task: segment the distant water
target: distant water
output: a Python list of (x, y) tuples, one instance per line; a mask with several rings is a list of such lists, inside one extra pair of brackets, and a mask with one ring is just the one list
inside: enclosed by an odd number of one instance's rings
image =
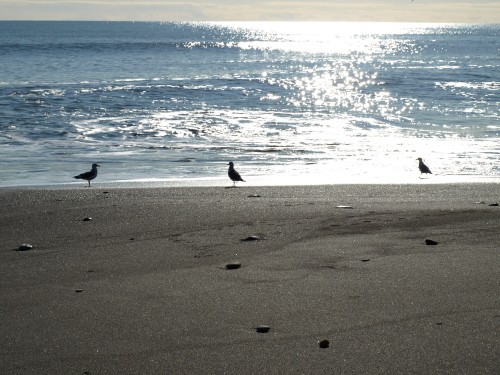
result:
[(427, 181), (439, 182), (500, 180), (500, 25), (353, 23), (200, 23), (64, 22), (0, 22), (0, 186), (78, 183), (72, 176), (89, 169), (93, 161), (102, 165), (97, 182), (132, 181), (227, 181), (227, 161), (232, 161), (249, 183), (269, 183), (420, 182), (416, 158), (422, 156), (434, 173)]

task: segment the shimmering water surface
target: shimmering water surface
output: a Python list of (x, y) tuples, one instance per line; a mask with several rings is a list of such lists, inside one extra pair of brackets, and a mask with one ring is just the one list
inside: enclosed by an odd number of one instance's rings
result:
[(416, 158), (422, 156), (434, 173), (428, 181), (500, 181), (500, 25), (409, 24), (375, 23), (204, 23), (0, 22), (0, 186), (75, 183), (71, 176), (89, 169), (93, 161), (102, 165), (97, 182), (199, 180), (218, 182), (226, 178), (227, 161), (232, 161), (250, 184), (269, 183), (420, 182)]

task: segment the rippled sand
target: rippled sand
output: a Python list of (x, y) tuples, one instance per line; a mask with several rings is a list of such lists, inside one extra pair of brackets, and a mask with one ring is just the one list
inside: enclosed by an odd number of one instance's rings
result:
[[(500, 242), (499, 235), (500, 207), (489, 205), (500, 201), (500, 184), (374, 185), (251, 187), (230, 188), (212, 187), (125, 189), (116, 188), (34, 189), (0, 189), (0, 318), (0, 372), (7, 374), (84, 374), (133, 374), (160, 373), (177, 374), (408, 373), (444, 373), (495, 374), (499, 367), (498, 347)], [(15, 251), (22, 242), (34, 245), (32, 250)], [(239, 262), (242, 267), (228, 270), (226, 264)], [(318, 341), (329, 340), (329, 348), (320, 348)], [(439, 242), (433, 246), (425, 245), (426, 238)], [(241, 241), (250, 236), (257, 236), (253, 241)]]

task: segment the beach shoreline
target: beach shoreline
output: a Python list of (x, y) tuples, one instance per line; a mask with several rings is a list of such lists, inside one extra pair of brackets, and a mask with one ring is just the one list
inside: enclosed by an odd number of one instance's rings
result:
[[(329, 176), (308, 175), (310, 174), (288, 176), (259, 176), (245, 174), (245, 182), (239, 182), (237, 187), (283, 187), (306, 186), (335, 186), (358, 185), (366, 186), (375, 185), (389, 186), (394, 185), (418, 185), (427, 184), (431, 185), (480, 184), (500, 184), (500, 177), (492, 176), (473, 176), (465, 175), (461, 176), (445, 175), (420, 176), (416, 175), (411, 178), (402, 178), (398, 175), (391, 178), (384, 176), (375, 177), (357, 176), (344, 177), (338, 180), (334, 180)], [(90, 183), (95, 188), (107, 189), (124, 188), (171, 188), (194, 187), (210, 188), (217, 187), (231, 187), (231, 181), (226, 177), (182, 178), (156, 179), (104, 181), (99, 177)], [(14, 183), (7, 185), (0, 185), (0, 189), (6, 190), (13, 189), (78, 189), (86, 186), (85, 182), (75, 181), (60, 183), (24, 183)]]
[[(0, 236), (3, 242), (0, 251), (0, 348), (0, 372), (7, 374), (160, 373), (218, 374), (365, 373), (435, 373), (496, 374), (500, 368), (498, 327), (500, 316), (499, 236), (500, 216), (500, 187), (498, 183), (277, 186), (247, 185), (232, 189), (226, 180), (220, 186), (162, 187), (115, 187), (97, 183), (91, 187), (51, 188), (23, 187), (1, 188)], [(269, 333), (256, 332), (258, 325), (270, 326)], [(33, 244), (31, 250), (19, 251), (19, 244)], [(319, 348), (320, 340), (329, 340), (329, 348)], [(237, 269), (226, 269), (228, 263), (241, 264)], [(437, 241), (437, 245), (426, 245), (425, 240)]]

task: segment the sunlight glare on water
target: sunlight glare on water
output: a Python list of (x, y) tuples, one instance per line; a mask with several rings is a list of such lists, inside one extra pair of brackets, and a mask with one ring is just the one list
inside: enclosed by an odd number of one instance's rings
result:
[(0, 73), (0, 105), (5, 108), (2, 126), (0, 157), (8, 162), (3, 170), (3, 184), (24, 183), (23, 175), (29, 172), (31, 184), (52, 181), (46, 172), (52, 169), (56, 181), (65, 181), (73, 175), (73, 170), (96, 161), (103, 165), (99, 180), (133, 180), (208, 179), (226, 175), (226, 164), (230, 159), (253, 181), (271, 183), (420, 182), (416, 158), (423, 157), (434, 172), (432, 181), (460, 181), (467, 179), (499, 178), (500, 83), (498, 27), (492, 26), (394, 23), (264, 22), (214, 22), (210, 23), (48, 23), (24, 24), (43, 29), (28, 40), (21, 35), (16, 43), (1, 44), (0, 62), (5, 68)]

